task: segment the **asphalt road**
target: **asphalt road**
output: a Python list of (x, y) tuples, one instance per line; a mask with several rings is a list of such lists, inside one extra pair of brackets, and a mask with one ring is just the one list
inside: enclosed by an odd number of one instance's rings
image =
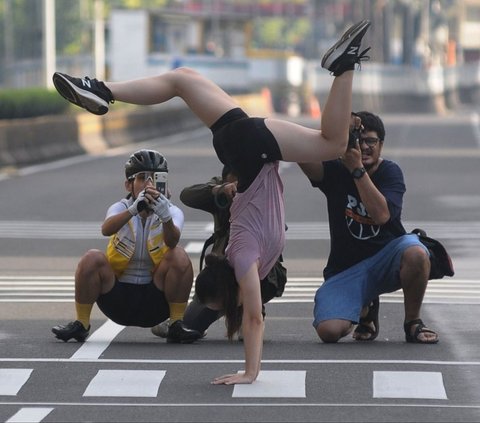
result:
[[(214, 386), (208, 383), (214, 376), (242, 369), (243, 349), (241, 342), (226, 342), (223, 321), (211, 326), (205, 339), (192, 345), (168, 345), (145, 329), (120, 327), (109, 321), (94, 307), (91, 336), (85, 344), (57, 342), (49, 331), (53, 325), (73, 319), (73, 275), (78, 258), (89, 248), (104, 248), (107, 242), (98, 232), (108, 206), (123, 196), (123, 164), (130, 153), (143, 146), (159, 149), (168, 159), (173, 199), (179, 206), (178, 195), (183, 186), (206, 180), (221, 170), (205, 129), (110, 151), (104, 155), (76, 157), (68, 160), (18, 170), (17, 174), (0, 175), (0, 415), (0, 421), (75, 422), (83, 421), (114, 422), (186, 421), (331, 422), (362, 421), (381, 422), (480, 421), (480, 345), (477, 323), (480, 319), (480, 266), (478, 258), (480, 243), (480, 127), (479, 110), (469, 110), (450, 116), (410, 115), (384, 116), (387, 134), (383, 156), (398, 162), (404, 170), (407, 184), (403, 217), (406, 228), (422, 227), (432, 236), (442, 240), (453, 258), (456, 276), (429, 283), (422, 315), (427, 324), (441, 333), (439, 345), (413, 345), (404, 343), (402, 293), (397, 293), (381, 297), (379, 338), (373, 343), (359, 343), (347, 338), (334, 346), (320, 343), (311, 325), (314, 292), (322, 282), (321, 277), (329, 246), (325, 201), (320, 192), (312, 188), (295, 164), (283, 164), (288, 230), (285, 257), (289, 278), (284, 296), (268, 304), (262, 370), (258, 382), (248, 386)], [(211, 231), (209, 215), (182, 206), (187, 219), (182, 241), (198, 268), (198, 247)]]

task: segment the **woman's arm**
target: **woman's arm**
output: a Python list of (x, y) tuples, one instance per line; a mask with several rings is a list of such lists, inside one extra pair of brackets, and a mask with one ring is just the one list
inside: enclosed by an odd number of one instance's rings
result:
[(260, 283), (258, 272), (258, 264), (254, 263), (243, 278), (239, 281), (241, 298), (243, 299), (243, 311), (242, 328), (245, 357), (245, 369), (243, 373), (233, 374), (228, 374), (214, 379), (213, 384), (249, 384), (255, 381), (260, 371), (263, 342), (264, 325), (262, 313), (262, 305)]

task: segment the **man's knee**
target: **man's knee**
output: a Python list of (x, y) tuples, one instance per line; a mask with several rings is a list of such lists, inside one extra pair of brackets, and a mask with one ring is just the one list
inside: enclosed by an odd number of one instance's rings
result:
[(428, 253), (420, 246), (413, 246), (408, 248), (403, 252), (401, 264), (401, 270), (407, 269), (411, 271), (420, 272), (424, 273), (428, 275), (430, 268), (430, 262)]
[(347, 326), (351, 327), (351, 323), (334, 321), (324, 321), (318, 324), (316, 328), (316, 331), (321, 340), (325, 343), (336, 343), (349, 331)]

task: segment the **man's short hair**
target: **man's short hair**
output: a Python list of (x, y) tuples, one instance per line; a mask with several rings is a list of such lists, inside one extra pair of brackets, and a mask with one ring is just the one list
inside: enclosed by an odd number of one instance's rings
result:
[(362, 125), (363, 125), (366, 131), (375, 131), (382, 142), (385, 137), (385, 130), (383, 122), (379, 116), (367, 111), (354, 112), (355, 114), (361, 118)]

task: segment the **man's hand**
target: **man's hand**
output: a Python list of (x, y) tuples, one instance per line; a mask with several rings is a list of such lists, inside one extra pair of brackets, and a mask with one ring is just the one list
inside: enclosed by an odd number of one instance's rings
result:
[(143, 210), (141, 206), (139, 211), (139, 204), (143, 202), (144, 206), (143, 206), (145, 209), (146, 203), (145, 190), (144, 190), (140, 192), (138, 196), (134, 202), (128, 209), (128, 210), (132, 216), (134, 216), (138, 214), (141, 210)]
[(351, 118), (349, 130), (349, 140), (347, 148), (347, 150), (351, 148), (356, 148), (356, 142), (360, 137), (361, 132), (365, 129), (364, 128), (361, 122), (361, 118), (359, 116), (352, 112), (351, 114)]
[(222, 187), (220, 191), (231, 201), (236, 194), (237, 192), (237, 182), (230, 182), (232, 183), (227, 183), (222, 185)]
[(350, 127), (350, 131), (362, 131), (364, 128), (362, 124), (361, 119), (358, 115), (352, 112), (351, 115)]
[(160, 193), (160, 195), (156, 198), (152, 198), (151, 203), (150, 201), (151, 206), (150, 206), (153, 211), (162, 221), (164, 224), (172, 219), (169, 208), (170, 208), (170, 202), (164, 195)]
[(362, 158), (362, 153), (358, 141), (356, 141), (354, 147), (347, 149), (345, 153), (341, 158), (341, 160), (345, 167), (351, 172), (355, 169), (363, 167)]
[(211, 190), (214, 196), (214, 200), (217, 207), (221, 208), (225, 208), (229, 206), (237, 192), (237, 182), (225, 183), (221, 185), (218, 185)]

